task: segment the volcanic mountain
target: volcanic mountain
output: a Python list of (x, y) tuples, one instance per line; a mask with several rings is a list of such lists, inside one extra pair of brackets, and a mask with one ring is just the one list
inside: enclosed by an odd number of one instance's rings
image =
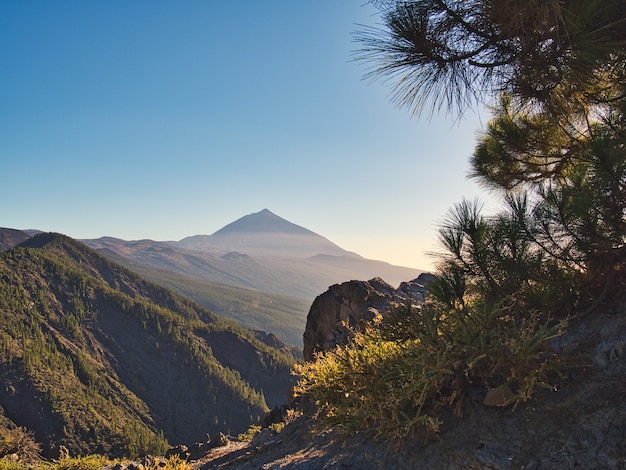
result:
[(241, 252), (246, 254), (267, 257), (280, 257), (307, 258), (320, 254), (336, 256), (361, 258), (356, 254), (345, 250), (323, 237), (305, 228), (285, 220), (267, 209), (247, 215), (227, 225), (211, 235), (198, 235), (185, 238), (171, 244), (188, 250), (216, 254), (225, 254), (231, 252)]
[(286, 342), (301, 347), (306, 318), (311, 302), (331, 285), (351, 280), (368, 280), (378, 276), (393, 286), (416, 278), (422, 271), (365, 258), (343, 249), (322, 236), (286, 220), (265, 209), (259, 212), (247, 215), (227, 225), (211, 235), (198, 235), (171, 242), (159, 242), (151, 240), (127, 241), (109, 237), (82, 241), (105, 256), (153, 281), (178, 291), (219, 314), (234, 319), (247, 327), (273, 333)]

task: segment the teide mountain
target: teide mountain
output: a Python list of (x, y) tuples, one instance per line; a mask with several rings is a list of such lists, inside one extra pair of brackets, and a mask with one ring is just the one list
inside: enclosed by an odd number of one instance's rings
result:
[(333, 283), (354, 279), (368, 279), (379, 277), (393, 285), (417, 277), (422, 271), (412, 268), (391, 265), (385, 262), (367, 259), (341, 248), (322, 236), (285, 220), (265, 209), (257, 213), (245, 216), (219, 230), (212, 235), (196, 235), (177, 242), (157, 242), (150, 240), (128, 241), (107, 237), (82, 242), (108, 256), (113, 253), (141, 266), (171, 271), (205, 280), (261, 291), (294, 296), (311, 300)]
[[(39, 234), (0, 255), (0, 419), (32, 431), (47, 453), (63, 444), (74, 454), (101, 453), (112, 455), (133, 455), (162, 452), (167, 444), (204, 441), (207, 433), (240, 432), (270, 407), (283, 402), (291, 379), (289, 371), (294, 358), (260, 340), (251, 332), (220, 318), (184, 297), (145, 281), (78, 242), (59, 234)], [(270, 337), (268, 343), (280, 344)]]
[(267, 257), (283, 256), (297, 258), (306, 258), (320, 254), (339, 256), (360, 257), (341, 248), (327, 239), (307, 229), (292, 223), (276, 215), (267, 209), (247, 215), (225, 226), (210, 236), (206, 235), (199, 235), (186, 238), (178, 242), (174, 242), (173, 245), (190, 250), (223, 255), (230, 252), (240, 252), (250, 255), (259, 255)]
[(240, 218), (211, 235), (200, 235), (186, 238), (178, 242), (158, 242), (150, 240), (127, 241), (109, 237), (83, 241), (104, 255), (156, 282), (172, 288), (220, 314), (236, 320), (249, 327), (274, 333), (287, 342), (302, 347), (302, 335), (309, 306), (313, 299), (331, 285), (349, 280), (363, 280), (379, 277), (393, 285), (416, 278), (422, 271), (367, 259), (343, 249), (314, 232), (287, 221), (267, 210)]

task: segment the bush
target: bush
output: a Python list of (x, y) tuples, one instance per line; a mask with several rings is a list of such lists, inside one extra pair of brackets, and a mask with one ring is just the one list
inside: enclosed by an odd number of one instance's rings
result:
[(8, 456), (16, 456), (18, 461), (29, 463), (39, 460), (41, 450), (40, 446), (36, 441), (32, 432), (28, 431), (22, 427), (16, 427), (14, 428), (0, 428), (0, 458), (4, 458)]
[(146, 465), (147, 470), (191, 470), (191, 464), (177, 456), (173, 456), (166, 460), (158, 460), (150, 465)]
[(23, 470), (28, 468), (30, 468), (23, 463), (22, 463), (15, 461), (12, 460), (6, 457), (2, 457), (4, 458), (0, 458), (0, 470)]
[(464, 389), (471, 384), (490, 388), (506, 383), (514, 390), (514, 402), (528, 400), (536, 386), (544, 384), (550, 365), (539, 356), (547, 340), (557, 334), (562, 325), (538, 320), (539, 316), (530, 316), (522, 320), (516, 320), (505, 305), (486, 310), (479, 302), (462, 310), (448, 310), (441, 304), (432, 302), (420, 310), (407, 305), (393, 312), (382, 322), (356, 334), (350, 344), (318, 355), (317, 361), (295, 366), (300, 377), (295, 393), (313, 397), (321, 408), (322, 417), (350, 431), (372, 429), (379, 436), (391, 439), (400, 439), (417, 432), (437, 432), (440, 426), (443, 407), (461, 412), (463, 407)]
[(51, 470), (96, 470), (108, 465), (115, 463), (103, 456), (94, 454), (83, 457), (73, 458), (65, 458), (60, 460), (51, 467)]
[(247, 430), (247, 431), (238, 435), (238, 441), (243, 442), (247, 442), (252, 440), (255, 436), (261, 432), (261, 426), (259, 425), (251, 425)]

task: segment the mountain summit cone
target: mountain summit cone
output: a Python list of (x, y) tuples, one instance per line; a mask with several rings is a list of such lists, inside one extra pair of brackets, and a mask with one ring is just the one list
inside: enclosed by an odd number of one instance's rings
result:
[(264, 257), (272, 257), (279, 256), (283, 257), (306, 258), (321, 254), (335, 256), (360, 258), (356, 254), (343, 249), (324, 237), (280, 217), (266, 208), (259, 212), (246, 215), (225, 226), (211, 235), (199, 235), (186, 238), (176, 243), (177, 246), (190, 250), (218, 254), (237, 252)]
[(290, 222), (267, 209), (263, 209), (262, 211), (246, 215), (225, 226), (213, 234), (212, 237), (226, 236), (237, 233), (274, 233), (299, 234), (313, 236), (318, 236), (313, 232), (305, 228)]

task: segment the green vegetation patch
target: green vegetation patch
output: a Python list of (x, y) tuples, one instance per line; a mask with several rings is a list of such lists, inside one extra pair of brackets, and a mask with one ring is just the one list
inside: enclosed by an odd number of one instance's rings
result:
[[(15, 422), (0, 426), (0, 431), (14, 424), (32, 430), (48, 455), (59, 445), (67, 447), (71, 455), (101, 454), (110, 457), (135, 458), (146, 454), (163, 455), (169, 446), (168, 439), (193, 441), (210, 433), (242, 429), (268, 409), (263, 388), (269, 390), (272, 385), (283, 384), (286, 390), (291, 379), (289, 372), (295, 358), (258, 340), (254, 333), (229, 320), (224, 320), (190, 300), (145, 280), (106, 259), (76, 241), (60, 235), (42, 234), (31, 239), (25, 244), (0, 254), (0, 369), (3, 385), (0, 391), (0, 405)], [(226, 348), (217, 359), (212, 350), (214, 344)]]
[(300, 378), (295, 393), (314, 396), (327, 420), (352, 432), (369, 429), (386, 438), (399, 439), (424, 431), (437, 432), (441, 423), (442, 410), (462, 412), (466, 398), (463, 392), (469, 386), (478, 386), (487, 389), (506, 384), (513, 390), (512, 403), (527, 400), (536, 387), (544, 385), (550, 370), (549, 363), (539, 355), (548, 339), (559, 333), (563, 324), (539, 323), (513, 320), (505, 308), (486, 310), (477, 305), (470, 313), (446, 310), (439, 304), (429, 304), (420, 310), (407, 306), (394, 311), (383, 321), (355, 335), (350, 344), (319, 355), (316, 361), (295, 366)]

